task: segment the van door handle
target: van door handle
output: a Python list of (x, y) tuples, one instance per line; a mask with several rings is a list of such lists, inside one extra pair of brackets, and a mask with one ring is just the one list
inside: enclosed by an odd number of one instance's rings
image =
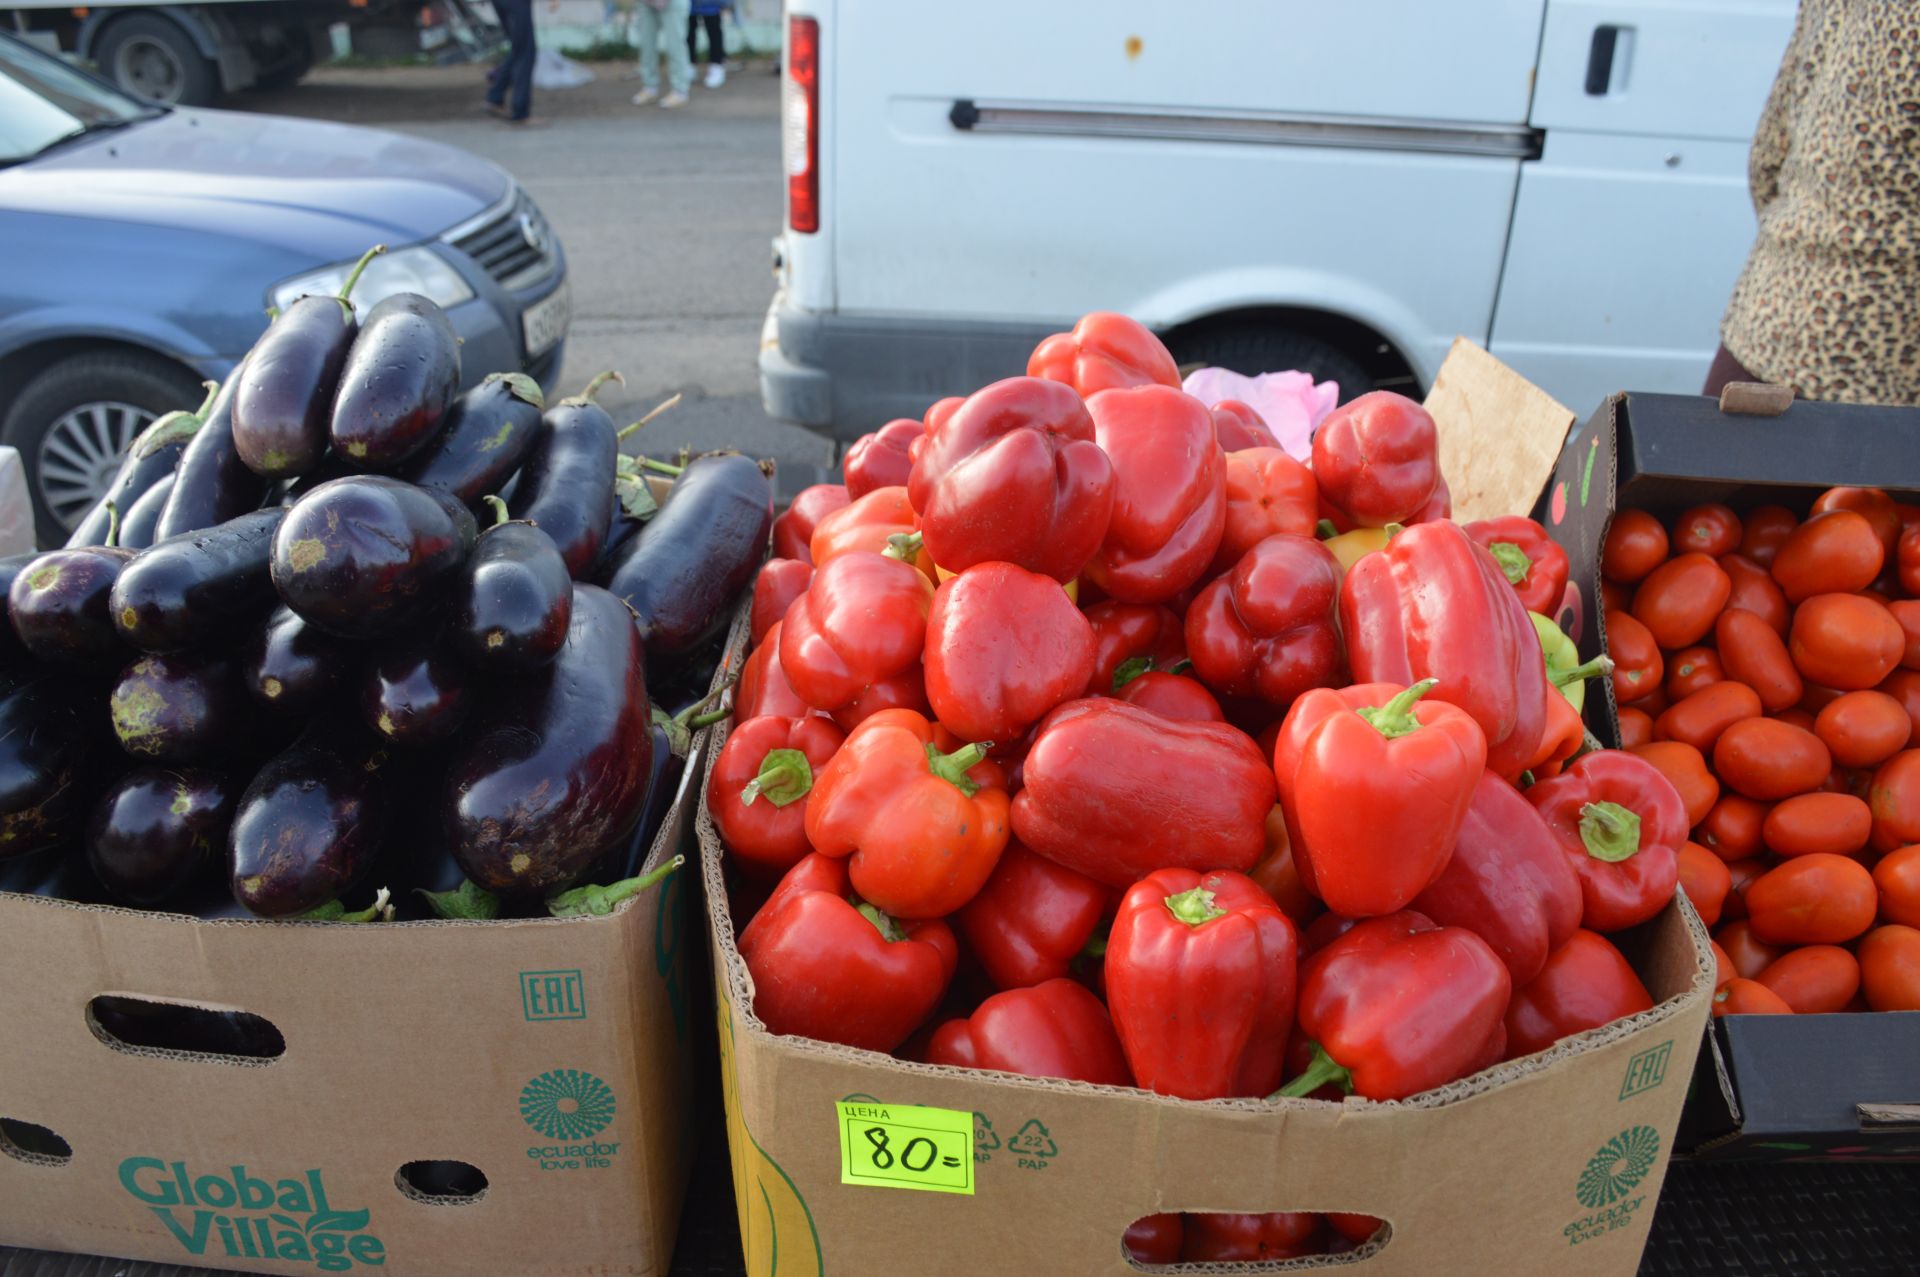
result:
[(1612, 75), (1614, 58), (1621, 28), (1612, 24), (1603, 24), (1596, 27), (1593, 31), (1585, 80), (1585, 93), (1590, 96), (1603, 96), (1608, 93)]

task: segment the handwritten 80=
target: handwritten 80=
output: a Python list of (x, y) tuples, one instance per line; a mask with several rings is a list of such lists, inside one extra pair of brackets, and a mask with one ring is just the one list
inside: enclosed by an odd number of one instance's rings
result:
[(843, 1184), (974, 1195), (973, 1124), (971, 1112), (926, 1107), (885, 1104), (869, 1101), (844, 1101), (837, 1103)]

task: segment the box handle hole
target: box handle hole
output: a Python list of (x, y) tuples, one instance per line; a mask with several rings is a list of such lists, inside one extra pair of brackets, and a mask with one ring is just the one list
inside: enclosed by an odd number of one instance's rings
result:
[(1364, 1214), (1301, 1212), (1242, 1213), (1225, 1212), (1171, 1212), (1141, 1217), (1124, 1232), (1123, 1254), (1137, 1269), (1177, 1271), (1191, 1265), (1223, 1263), (1264, 1264), (1324, 1256), (1334, 1263), (1344, 1262), (1336, 1257), (1366, 1246), (1375, 1254), (1389, 1242), (1392, 1229), (1383, 1220)]
[(478, 1201), (488, 1189), (488, 1178), (477, 1166), (458, 1160), (434, 1159), (412, 1161), (402, 1165), (396, 1173), (395, 1184), (404, 1195), (416, 1201), (432, 1205), (465, 1205)]
[(247, 1012), (215, 1009), (115, 995), (101, 995), (89, 1001), (86, 1011), (89, 1026), (104, 1043), (119, 1050), (155, 1051), (241, 1060), (274, 1060), (285, 1054), (285, 1041), (280, 1031), (268, 1020)]
[(72, 1160), (72, 1147), (65, 1139), (47, 1127), (15, 1118), (0, 1117), (0, 1151), (20, 1161), (42, 1165), (60, 1165)]

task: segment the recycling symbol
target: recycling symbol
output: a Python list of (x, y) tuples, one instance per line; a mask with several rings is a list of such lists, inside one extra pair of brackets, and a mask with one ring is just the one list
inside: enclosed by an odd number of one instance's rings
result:
[(1009, 1151), (1027, 1157), (1037, 1159), (1049, 1159), (1057, 1155), (1058, 1149), (1047, 1128), (1037, 1119), (1029, 1119), (1006, 1145)]
[(974, 1128), (975, 1161), (980, 1162), (988, 1161), (992, 1152), (1001, 1147), (1001, 1142), (994, 1130), (991, 1122), (984, 1114), (973, 1112)]

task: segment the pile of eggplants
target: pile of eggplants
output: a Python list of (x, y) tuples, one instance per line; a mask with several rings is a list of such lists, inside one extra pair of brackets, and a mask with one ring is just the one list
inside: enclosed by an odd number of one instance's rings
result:
[[(627, 891), (679, 785), (687, 723), (700, 723), (726, 622), (766, 551), (774, 508), (766, 469), (738, 453), (712, 453), (672, 464), (620, 456), (621, 431), (587, 391), (549, 406), (530, 377), (497, 372), (462, 394), (460, 340), (438, 305), (414, 294), (390, 296), (360, 313), (349, 299), (357, 269), (340, 296), (304, 296), (276, 318), (230, 379), (195, 410), (168, 414), (131, 443), (106, 494), (62, 549), (0, 561), (0, 889), (216, 917), (365, 921), (398, 916), (484, 918), (601, 911)], [(676, 476), (663, 501), (643, 480), (651, 472)]]

